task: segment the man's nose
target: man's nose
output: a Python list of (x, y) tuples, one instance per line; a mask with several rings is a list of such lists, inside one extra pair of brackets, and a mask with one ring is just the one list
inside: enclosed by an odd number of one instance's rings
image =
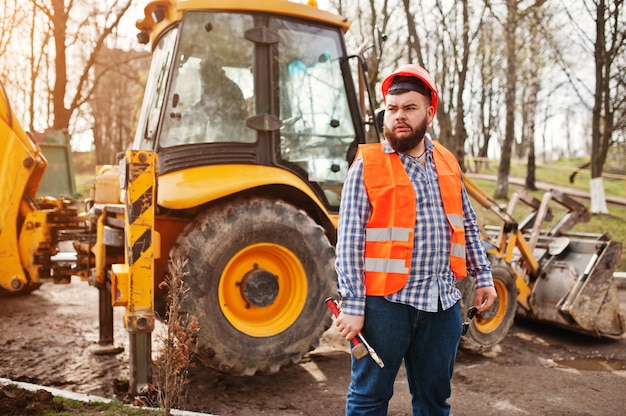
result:
[(398, 120), (402, 120), (406, 119), (406, 113), (405, 111), (400, 109), (396, 111), (395, 118)]

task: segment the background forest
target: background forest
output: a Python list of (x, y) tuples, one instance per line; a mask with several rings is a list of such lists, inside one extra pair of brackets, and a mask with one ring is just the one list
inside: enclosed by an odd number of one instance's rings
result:
[[(440, 106), (431, 134), (452, 149), (465, 169), (476, 169), (478, 165), (469, 160), (494, 159), (499, 162), (494, 197), (503, 199), (508, 195), (511, 160), (526, 163), (526, 188), (535, 188), (536, 164), (564, 157), (584, 157), (591, 172), (592, 212), (607, 212), (601, 177), (611, 169), (607, 159), (617, 160), (617, 170), (624, 170), (626, 139), (626, 14), (623, 1), (587, 0), (319, 0), (319, 8), (346, 16), (353, 24), (347, 35), (348, 50), (363, 54), (368, 62), (370, 90), (377, 91), (376, 104), (380, 104), (379, 81), (401, 63), (420, 63), (435, 77), (440, 93)], [(146, 0), (4, 0), (0, 15), (0, 77), (23, 126), (33, 132), (64, 132), (76, 151), (95, 150), (96, 164), (115, 163), (116, 154), (130, 145), (150, 58), (148, 46), (137, 43), (134, 22), (142, 16)]]

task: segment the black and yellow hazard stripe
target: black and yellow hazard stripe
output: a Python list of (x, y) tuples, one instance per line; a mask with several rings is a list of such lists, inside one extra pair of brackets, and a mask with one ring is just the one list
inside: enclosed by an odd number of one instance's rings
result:
[(154, 273), (155, 243), (154, 218), (155, 214), (156, 154), (151, 152), (130, 150), (126, 154), (124, 166), (125, 188), (126, 193), (125, 200), (126, 209), (125, 218), (125, 238), (126, 262), (128, 274), (128, 294), (126, 308), (125, 320), (129, 331), (152, 331), (154, 324)]

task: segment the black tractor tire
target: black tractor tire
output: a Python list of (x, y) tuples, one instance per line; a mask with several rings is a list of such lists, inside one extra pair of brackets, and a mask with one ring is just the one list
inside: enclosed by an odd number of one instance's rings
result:
[[(485, 352), (504, 340), (513, 324), (516, 315), (518, 290), (515, 280), (515, 275), (508, 264), (498, 257), (489, 257), (492, 264), (492, 274), (497, 297), (494, 303), (489, 309), (474, 317), (470, 324), (466, 337), (462, 337), (460, 347), (464, 350), (472, 352)], [(462, 320), (467, 323), (467, 312), (470, 307), (475, 305), (475, 286), (472, 278), (464, 278), (457, 281), (457, 286), (463, 294), (461, 308)]]
[(188, 260), (183, 271), (183, 277), (189, 288), (181, 311), (197, 318), (199, 327), (195, 357), (203, 364), (228, 374), (246, 376), (258, 373), (270, 374), (278, 372), (282, 367), (298, 362), (304, 354), (318, 346), (321, 336), (333, 321), (324, 301), (328, 296), (336, 291), (336, 273), (334, 267), (334, 249), (322, 228), (303, 211), (283, 201), (255, 197), (238, 199), (214, 205), (198, 215), (185, 229), (170, 252), (170, 259)]

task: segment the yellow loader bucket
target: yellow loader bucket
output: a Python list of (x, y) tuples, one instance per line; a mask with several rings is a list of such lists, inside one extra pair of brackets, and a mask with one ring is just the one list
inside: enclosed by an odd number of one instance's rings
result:
[[(541, 274), (529, 285), (532, 291), (529, 299), (530, 311), (519, 306), (517, 315), (568, 329), (577, 332), (598, 337), (620, 337), (626, 330), (626, 321), (620, 309), (617, 287), (613, 274), (621, 253), (621, 243), (607, 240), (604, 235), (597, 239), (585, 239), (582, 234), (579, 239), (574, 235), (570, 235), (569, 244), (557, 254), (552, 254), (546, 249), (542, 254), (540, 249), (536, 249), (536, 256), (540, 259), (539, 263)], [(542, 245), (540, 237), (538, 247), (548, 247), (550, 242), (546, 236)]]

